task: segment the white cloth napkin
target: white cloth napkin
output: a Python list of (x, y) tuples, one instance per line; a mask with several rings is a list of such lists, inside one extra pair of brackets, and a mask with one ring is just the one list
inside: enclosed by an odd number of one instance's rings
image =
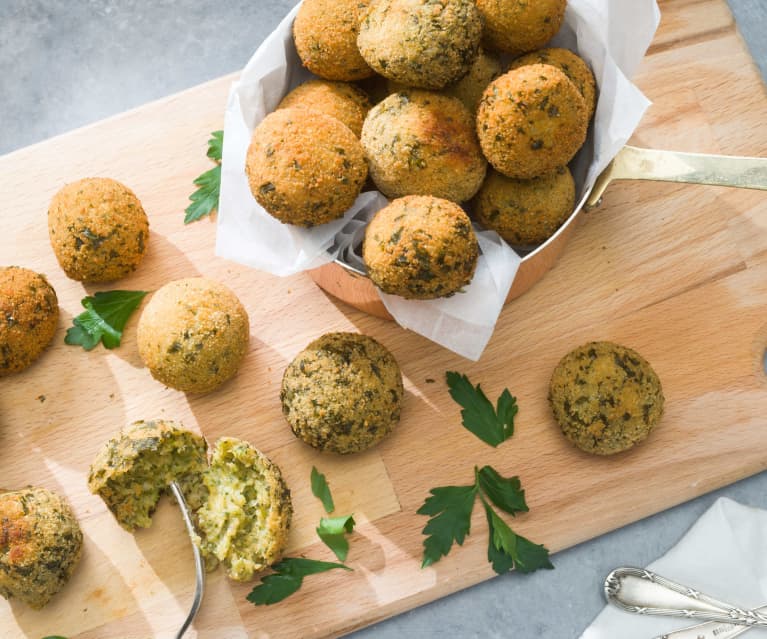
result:
[[(693, 588), (727, 603), (749, 608), (753, 608), (767, 604), (767, 511), (742, 505), (727, 498), (719, 498), (701, 517), (678, 543), (666, 554), (648, 566), (650, 570), (668, 579)], [(581, 636), (582, 639), (650, 639), (663, 633), (692, 625), (692, 621), (667, 617), (651, 617), (628, 613), (608, 604)], [(746, 637), (756, 639), (767, 637), (767, 628), (749, 630)]]

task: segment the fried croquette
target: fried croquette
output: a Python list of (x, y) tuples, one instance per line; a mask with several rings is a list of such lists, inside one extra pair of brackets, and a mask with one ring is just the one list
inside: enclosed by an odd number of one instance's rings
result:
[(213, 390), (235, 375), (248, 349), (249, 339), (249, 320), (246, 311), (234, 293), (222, 284), (205, 278), (198, 277), (172, 281), (156, 291), (143, 311), (138, 324), (137, 336), (139, 355), (155, 379), (172, 388), (186, 392), (205, 393)]
[(375, 73), (363, 59), (357, 47), (357, 37), (363, 12), (367, 3), (361, 0), (304, 0), (296, 16), (293, 26), (293, 37), (297, 52), (304, 66), (319, 77), (329, 80), (340, 81), (355, 81), (371, 76)]
[(492, 166), (506, 176), (521, 179), (536, 177), (567, 164), (585, 142), (588, 125), (587, 109), (585, 101), (577, 88), (560, 69), (549, 65), (532, 64), (510, 71), (493, 81), (484, 93), (477, 114), (477, 130), (482, 150)]
[(134, 193), (121, 183), (109, 178), (87, 178), (65, 185), (53, 198), (48, 211), (49, 238), (59, 264), (69, 278), (90, 283), (113, 281), (126, 276), (135, 270), (145, 255), (149, 234), (148, 218), (140, 202)]
[(200, 547), (204, 555), (215, 558), (223, 565), (229, 577), (240, 582), (253, 579), (254, 573), (271, 565), (279, 560), (286, 546), (292, 513), (291, 497), (279, 468), (249, 443), (233, 438), (220, 438), (214, 446), (209, 467), (203, 474), (203, 482), (207, 495), (203, 505), (196, 513), (197, 530), (200, 534)]
[(81, 556), (83, 536), (76, 518), (67, 502), (56, 493), (40, 487), (29, 487), (21, 490), (0, 493), (0, 596), (9, 599), (16, 597), (34, 609), (41, 609), (67, 584)]
[(596, 85), (594, 75), (586, 62), (576, 54), (569, 50), (561, 48), (548, 48), (532, 52), (513, 61), (510, 66), (510, 70), (531, 64), (547, 64), (558, 68), (563, 71), (579, 90), (586, 103), (589, 120), (593, 116), (596, 106)]
[(481, 50), (479, 54), (465, 75), (456, 82), (444, 88), (444, 93), (459, 99), (471, 113), (475, 114), (484, 91), (492, 81), (501, 75), (502, 67), (500, 59), (495, 54)]
[(89, 470), (88, 485), (90, 492), (101, 497), (120, 525), (129, 532), (148, 527), (161, 495), (167, 492), (171, 482), (177, 481), (190, 508), (195, 509), (201, 506), (205, 494), (202, 488), (201, 474), (207, 467), (207, 444), (201, 436), (183, 428), (180, 423), (163, 420), (135, 421), (106, 442), (97, 455)]
[(538, 177), (527, 180), (520, 180), (509, 178), (491, 170), (475, 199), (474, 211), (478, 221), (484, 226), (495, 231), (510, 244), (524, 246), (542, 243), (552, 235), (573, 211), (575, 196), (575, 184), (569, 169), (565, 166)]
[(0, 377), (19, 372), (27, 368), (38, 358), (53, 339), (58, 324), (59, 310), (56, 293), (45, 277), (25, 268), (11, 266), (0, 268)]
[(559, 31), (564, 18), (567, 0), (476, 0), (476, 4), (483, 21), (483, 45), (489, 49), (516, 55), (539, 49)]
[(663, 412), (664, 398), (659, 378), (648, 362), (632, 349), (610, 342), (591, 342), (577, 348), (565, 355), (555, 368), (550, 382), (549, 401), (555, 418), (567, 439), (585, 452), (601, 455), (609, 455), (625, 451), (646, 438), (659, 421)]
[(371, 107), (370, 101), (363, 91), (348, 83), (313, 80), (301, 84), (292, 91), (278, 104), (277, 109), (302, 107), (315, 110), (335, 118), (343, 123), (359, 138), (364, 120)]
[(380, 442), (398, 424), (404, 391), (400, 369), (393, 355), (383, 346), (371, 337), (354, 333), (328, 333), (311, 342), (288, 366), (283, 376), (281, 394), (283, 412), (295, 435), (318, 450), (346, 454), (365, 450)]
[(411, 299), (431, 299), (450, 296), (469, 284), (475, 271), (479, 252), (477, 239), (468, 217), (461, 207), (450, 201), (429, 196), (408, 196), (395, 200), (377, 212), (366, 228), (363, 250), (363, 257), (370, 278), (383, 292)]
[(360, 142), (350, 129), (333, 117), (303, 108), (284, 108), (269, 114), (256, 128), (247, 154), (246, 171), (251, 191), (258, 203), (272, 216), (284, 223), (308, 227), (323, 224), (340, 217), (351, 207), (365, 182), (368, 168)]
[(460, 202), (470, 199), (480, 187), (486, 171), (486, 163), (478, 143), (471, 114), (458, 99), (420, 90), (411, 90), (391, 95), (372, 109), (364, 122), (361, 140), (369, 163), (371, 177), (379, 189), (390, 199), (412, 194), (429, 195)]
[(480, 16), (473, 0), (443, 0), (436, 2), (429, 0), (372, 0), (362, 21), (357, 42), (362, 55), (369, 65), (381, 75), (409, 86), (431, 89), (440, 89), (464, 75), (469, 69), (478, 53), (482, 30)]

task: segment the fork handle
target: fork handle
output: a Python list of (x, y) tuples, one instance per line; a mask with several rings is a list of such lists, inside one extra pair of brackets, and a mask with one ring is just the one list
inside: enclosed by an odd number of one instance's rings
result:
[[(751, 629), (751, 626), (744, 626), (730, 623), (710, 622), (694, 625), (655, 637), (654, 639), (733, 639), (738, 636)], [(755, 610), (756, 612), (767, 613), (767, 604)]]

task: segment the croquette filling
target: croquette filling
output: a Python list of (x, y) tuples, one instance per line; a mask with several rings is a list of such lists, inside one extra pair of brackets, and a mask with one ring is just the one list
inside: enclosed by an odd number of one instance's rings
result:
[[(134, 448), (138, 453), (129, 472), (118, 475), (107, 482), (108, 497), (107, 502), (111, 510), (122, 524), (132, 527), (149, 527), (160, 496), (174, 480), (178, 482), (187, 501), (193, 508), (201, 503), (204, 496), (204, 488), (200, 479), (200, 474), (206, 465), (204, 451), (187, 442), (174, 440), (162, 442), (158, 445), (158, 438), (153, 437), (134, 441)], [(108, 468), (120, 464), (120, 460), (113, 457), (108, 463)]]
[(202, 536), (201, 548), (205, 554), (212, 555), (224, 564), (233, 578), (247, 579), (265, 564), (269, 510), (270, 501), (269, 486), (261, 469), (245, 464), (237, 458), (235, 449), (219, 460), (215, 459), (202, 478), (209, 495), (203, 507), (197, 512), (198, 528)]

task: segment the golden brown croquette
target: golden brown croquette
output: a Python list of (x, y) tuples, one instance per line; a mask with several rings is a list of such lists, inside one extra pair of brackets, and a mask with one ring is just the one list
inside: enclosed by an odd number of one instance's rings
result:
[(381, 441), (398, 424), (404, 391), (400, 369), (393, 355), (383, 346), (371, 337), (353, 333), (328, 333), (310, 343), (288, 366), (282, 379), (281, 396), (283, 412), (295, 435), (318, 450), (345, 454), (366, 450)]
[(283, 98), (276, 109), (301, 107), (315, 110), (335, 118), (343, 123), (359, 138), (364, 120), (371, 107), (370, 101), (363, 91), (348, 83), (313, 80), (301, 84)]
[(87, 178), (65, 185), (52, 199), (48, 213), (48, 226), (51, 245), (61, 267), (69, 278), (85, 282), (108, 282), (122, 278), (134, 271), (144, 257), (149, 236), (149, 225), (147, 216), (139, 200), (133, 192), (121, 183), (109, 178)]
[(486, 163), (478, 143), (471, 114), (458, 99), (422, 90), (411, 90), (391, 95), (371, 110), (364, 124), (361, 140), (368, 160), (371, 176), (378, 188), (390, 199), (412, 194), (431, 195), (460, 202), (470, 199), (479, 189), (486, 171)]
[(459, 99), (471, 113), (475, 114), (484, 91), (492, 81), (503, 73), (500, 59), (495, 54), (481, 50), (479, 54), (465, 75), (456, 82), (444, 88), (444, 93)]
[(559, 31), (564, 18), (567, 0), (476, 0), (476, 4), (483, 20), (483, 43), (488, 49), (518, 55), (540, 48)]
[(575, 184), (569, 169), (565, 166), (536, 178), (521, 180), (509, 178), (491, 169), (476, 198), (474, 210), (478, 221), (484, 226), (495, 231), (510, 244), (524, 246), (542, 243), (555, 232), (573, 211), (575, 196)]
[(490, 164), (498, 171), (509, 177), (525, 179), (544, 174), (568, 163), (585, 142), (588, 125), (587, 109), (584, 99), (576, 87), (559, 68), (548, 65), (532, 64), (510, 71), (493, 81), (484, 93), (477, 114), (477, 131), (482, 149)]
[(137, 336), (139, 355), (155, 379), (172, 388), (186, 392), (203, 393), (211, 391), (235, 375), (249, 346), (249, 322), (247, 313), (235, 294), (221, 283), (199, 277), (172, 281), (155, 292), (143, 311), (138, 324)]
[(25, 268), (11, 266), (0, 268), (0, 377), (19, 372), (27, 368), (37, 359), (52, 340), (58, 325), (59, 309), (56, 293), (45, 277)]
[(65, 586), (75, 569), (81, 555), (83, 536), (75, 515), (66, 501), (56, 493), (40, 487), (30, 487), (19, 490), (0, 493), (0, 596), (9, 599), (16, 597), (34, 609), (41, 609)]
[(628, 449), (646, 438), (659, 421), (663, 412), (664, 398), (659, 378), (648, 362), (632, 349), (610, 342), (591, 342), (578, 347), (563, 357), (554, 370), (550, 383), (549, 402), (555, 417), (565, 436), (581, 450), (598, 455), (611, 455)]
[(429, 196), (407, 196), (393, 201), (389, 205), (378, 211), (367, 226), (363, 246), (363, 256), (370, 279), (384, 292), (412, 299), (431, 299), (450, 296), (469, 284), (475, 271), (479, 252), (477, 239), (468, 217), (461, 207), (450, 201)]
[(338, 81), (355, 81), (371, 76), (375, 73), (363, 59), (357, 47), (357, 36), (359, 32), (360, 20), (365, 9), (366, 2), (361, 0), (304, 0), (296, 16), (293, 26), (293, 36), (297, 52), (304, 66), (321, 78)]
[(443, 0), (436, 2), (429, 0), (372, 0), (362, 21), (357, 42), (361, 53), (369, 65), (381, 75), (409, 86), (433, 89), (440, 89), (464, 75), (478, 54), (482, 30), (480, 16), (473, 0)]
[(306, 108), (284, 108), (269, 114), (255, 129), (246, 160), (246, 170), (251, 191), (258, 202), (272, 216), (284, 223), (308, 227), (323, 224), (340, 217), (352, 206), (367, 178), (367, 166), (361, 144), (349, 128), (333, 117)]
[(197, 528), (201, 536), (200, 547), (204, 555), (214, 558), (223, 565), (230, 578), (239, 581), (247, 581), (253, 578), (254, 574), (278, 561), (286, 547), (292, 514), (292, 506), (290, 493), (279, 468), (248, 442), (229, 437), (219, 439), (214, 446), (209, 467), (202, 476), (207, 497), (203, 505), (196, 513)]
[(510, 70), (531, 64), (549, 64), (562, 70), (578, 89), (587, 104), (589, 120), (593, 116), (596, 105), (596, 85), (594, 75), (586, 62), (576, 54), (566, 49), (560, 48), (548, 48), (532, 52), (513, 61), (510, 66)]

